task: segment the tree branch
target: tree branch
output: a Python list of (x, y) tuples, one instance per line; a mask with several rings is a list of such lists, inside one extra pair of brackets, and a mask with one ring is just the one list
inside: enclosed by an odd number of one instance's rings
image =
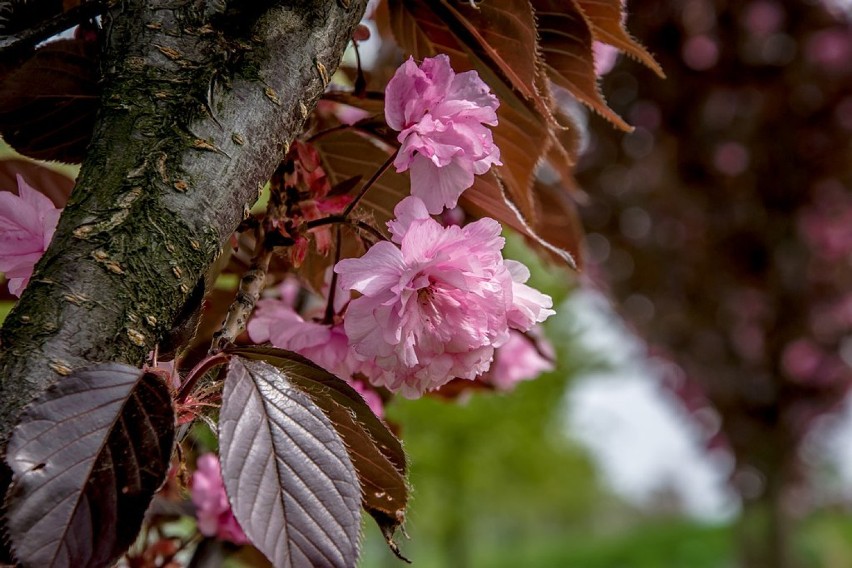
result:
[[(22, 407), (51, 382), (92, 361), (120, 361), (137, 365), (168, 330), (185, 301), (253, 203), (322, 92), (365, 8), (366, 0), (341, 1), (313, 0), (274, 5), (258, 15), (215, 17), (190, 0), (124, 0), (105, 14), (104, 93), (96, 130), (71, 199), (64, 212), (51, 245), (37, 267), (36, 274), (0, 332), (0, 431), (6, 439)], [(0, 479), (1, 491), (9, 481)]]

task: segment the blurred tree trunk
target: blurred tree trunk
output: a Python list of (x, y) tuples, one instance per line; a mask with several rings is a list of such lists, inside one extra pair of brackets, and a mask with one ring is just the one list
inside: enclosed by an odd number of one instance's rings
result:
[(792, 539), (794, 532), (793, 521), (785, 509), (786, 483), (778, 476), (772, 476), (766, 480), (765, 489), (760, 496), (752, 499), (743, 499), (742, 512), (737, 533), (739, 539), (740, 561), (741, 568), (797, 568), (801, 566), (796, 562)]
[(461, 568), (467, 568), (470, 564), (469, 526), (470, 518), (468, 509), (467, 468), (476, 466), (469, 463), (470, 451), (468, 433), (462, 430), (448, 441), (446, 451), (449, 455), (448, 463), (456, 462), (454, 467), (449, 468), (446, 483), (449, 493), (446, 497), (446, 502), (444, 520), (442, 528), (441, 541), (446, 565)]
[(800, 456), (801, 445), (819, 418), (839, 406), (852, 384), (852, 373), (840, 347), (852, 331), (852, 319), (844, 311), (852, 284), (852, 239), (844, 238), (852, 211), (852, 126), (843, 120), (852, 82), (850, 22), (825, 2), (628, 0), (630, 29), (646, 42), (669, 77), (661, 82), (637, 65), (624, 62), (602, 79), (612, 108), (637, 127), (635, 133), (623, 136), (592, 117), (589, 148), (578, 165), (578, 182), (594, 197), (582, 212), (598, 274), (636, 328), (665, 357), (679, 364), (666, 367), (664, 380), (703, 429), (708, 452), (721, 451), (734, 458), (732, 486), (743, 499), (740, 560), (746, 568), (795, 568), (789, 495), (809, 474)]

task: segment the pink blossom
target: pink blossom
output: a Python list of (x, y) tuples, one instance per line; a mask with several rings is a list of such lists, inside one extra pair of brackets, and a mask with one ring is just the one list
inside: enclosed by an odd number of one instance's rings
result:
[(552, 347), (543, 337), (536, 340), (531, 339), (516, 331), (511, 331), (509, 340), (496, 351), (493, 365), (488, 376), (489, 381), (500, 390), (510, 390), (520, 381), (535, 379), (543, 372), (553, 370), (553, 363), (540, 353), (539, 347), (545, 352), (552, 351)]
[(828, 182), (819, 185), (816, 194), (815, 203), (800, 212), (799, 229), (816, 254), (830, 261), (838, 261), (848, 256), (852, 250), (852, 199), (841, 184)]
[(493, 164), (501, 166), (499, 149), (493, 142), (491, 131), (485, 125), (496, 126), (499, 102), (475, 71), (456, 74), (450, 66), (449, 58), (445, 55), (424, 59), (419, 67), (411, 57), (400, 67), (388, 84), (385, 95), (385, 114), (388, 126), (400, 132), (397, 139), (402, 144), (394, 163), (398, 172), (411, 169), (412, 194), (423, 200), (430, 213), (439, 214), (444, 206), (452, 209), (463, 191), (473, 185), (475, 174), (485, 174)]
[(345, 330), (357, 355), (387, 371), (372, 381), (409, 397), (415, 397), (456, 377), (472, 379), (490, 368), (494, 350), (509, 341), (509, 327), (524, 331), (553, 313), (551, 299), (524, 284), (529, 274), (521, 264), (503, 260), (501, 251), (504, 245), (500, 224), (493, 219), (485, 218), (465, 226), (443, 226), (429, 216), (424, 202), (413, 196), (403, 200), (395, 209), (396, 219), (388, 224), (394, 242), (378, 242), (362, 258), (341, 260), (335, 267), (344, 288), (357, 291), (362, 295), (351, 302), (345, 317)]
[(0, 270), (7, 278), (9, 291), (16, 296), (20, 296), (31, 276), (35, 265), (46, 250), (56, 229), (61, 210), (56, 208), (51, 200), (27, 184), (22, 177), (17, 175), (19, 196), (7, 191), (0, 192)]
[(786, 18), (785, 8), (780, 4), (770, 0), (758, 0), (748, 3), (744, 8), (742, 19), (742, 24), (750, 34), (763, 38), (768, 37), (780, 30)]
[(552, 298), (525, 284), (530, 276), (529, 269), (521, 263), (513, 260), (505, 260), (504, 264), (511, 276), (513, 301), (507, 313), (508, 322), (510, 327), (523, 331), (531, 329), (534, 324), (543, 321), (555, 312), (549, 309), (552, 305)]
[(274, 299), (259, 300), (254, 315), (248, 324), (247, 329), (250, 339), (256, 343), (270, 343), (275, 347), (296, 352), (332, 373), (342, 378), (348, 378), (361, 364), (350, 351), (348, 340), (342, 324), (327, 325), (305, 319), (284, 302)]
[[(343, 324), (337, 321), (331, 324), (325, 324), (310, 317), (314, 315), (321, 318), (325, 310), (325, 299), (302, 316), (293, 309), (298, 291), (298, 283), (293, 279), (287, 279), (280, 288), (281, 299), (267, 298), (258, 302), (254, 313), (248, 324), (247, 329), (251, 341), (258, 344), (269, 342), (272, 346), (296, 352), (333, 374), (347, 381), (363, 395), (364, 393), (353, 384), (352, 375), (359, 373), (369, 378), (381, 375), (383, 371), (370, 364), (359, 359), (351, 348)], [(341, 311), (349, 299), (349, 293), (338, 286), (335, 296), (334, 307), (336, 312)]]
[(372, 411), (379, 417), (383, 417), (383, 405), (381, 399), (377, 393), (360, 381), (353, 379), (353, 375), (359, 373), (369, 379), (377, 380), (385, 372), (373, 364), (360, 360), (351, 348), (343, 325), (339, 323), (329, 325), (304, 319), (282, 300), (266, 299), (259, 302), (255, 313), (247, 327), (250, 339), (256, 343), (270, 343), (275, 347), (296, 352), (350, 384), (363, 398)]
[(384, 406), (381, 398), (377, 392), (361, 381), (354, 380), (349, 383), (363, 398), (368, 406), (377, 417), (382, 418), (384, 417)]
[(847, 28), (843, 27), (824, 29), (814, 33), (808, 38), (805, 47), (805, 56), (809, 62), (829, 73), (844, 74), (851, 72), (850, 59), (852, 59), (852, 40)]
[(786, 345), (782, 355), (782, 364), (784, 369), (789, 377), (801, 382), (806, 382), (816, 374), (826, 355), (821, 348), (811, 340), (804, 338), (800, 338)]
[(192, 501), (196, 508), (196, 514), (198, 521), (198, 529), (203, 535), (229, 541), (239, 545), (247, 544), (249, 542), (234, 515), (227, 497), (221, 473), (219, 459), (215, 454), (209, 453), (200, 456), (197, 461), (197, 468), (192, 477), (191, 492)]
[(602, 77), (611, 71), (617, 62), (619, 55), (618, 49), (608, 44), (597, 41), (593, 41), (593, 53), (595, 73), (597, 76)]
[(715, 66), (719, 57), (719, 46), (717, 41), (708, 35), (695, 35), (688, 38), (685, 42), (682, 49), (682, 57), (687, 66), (695, 70), (702, 71), (707, 70)]

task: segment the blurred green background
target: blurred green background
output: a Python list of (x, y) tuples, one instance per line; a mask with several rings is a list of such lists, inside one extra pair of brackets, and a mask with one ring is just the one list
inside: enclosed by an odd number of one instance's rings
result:
[[(545, 325), (547, 334), (558, 350), (558, 367), (552, 372), (522, 384), (509, 394), (477, 393), (458, 401), (396, 399), (387, 409), (389, 418), (399, 424), (411, 462), (412, 499), (406, 526), (410, 539), (398, 538), (403, 553), (419, 568), (457, 567), (722, 568), (737, 566), (737, 519), (712, 522), (691, 518), (665, 490), (642, 507), (631, 503), (612, 492), (587, 448), (571, 436), (566, 397), (579, 381), (592, 380), (619, 365), (611, 355), (585, 347), (587, 330), (570, 302), (571, 275), (536, 264), (517, 239), (509, 241), (508, 255), (532, 264), (533, 285), (553, 295), (559, 309)], [(836, 503), (804, 518), (792, 548), (802, 566), (828, 568), (852, 566), (852, 520), (842, 503)], [(369, 521), (365, 526), (363, 568), (387, 568), (402, 565), (390, 554), (377, 528)]]
[[(559, 348), (559, 366), (554, 372), (520, 385), (512, 394), (473, 394), (469, 400), (453, 402), (425, 399), (417, 401), (397, 400), (388, 409), (388, 416), (399, 423), (411, 461), (412, 501), (406, 526), (411, 539), (399, 538), (402, 550), (419, 568), (456, 567), (718, 568), (737, 566), (734, 521), (709, 523), (691, 519), (671, 507), (664, 493), (656, 504), (638, 509), (607, 490), (588, 452), (566, 434), (565, 395), (572, 383), (593, 365), (604, 364), (597, 355), (580, 351), (569, 311), (562, 310), (547, 327), (549, 336)], [(805, 520), (794, 547), (805, 566), (832, 568), (849, 567), (852, 557), (852, 519), (842, 508), (815, 514)], [(376, 527), (367, 522), (363, 568), (401, 566), (386, 547)]]

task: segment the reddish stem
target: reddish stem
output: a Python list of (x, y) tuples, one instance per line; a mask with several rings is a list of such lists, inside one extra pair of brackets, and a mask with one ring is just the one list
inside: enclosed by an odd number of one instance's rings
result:
[(230, 355), (220, 352), (205, 358), (201, 361), (191, 370), (179, 391), (175, 401), (179, 404), (183, 404), (189, 396), (199, 379), (211, 369), (216, 366), (227, 363), (230, 359)]

